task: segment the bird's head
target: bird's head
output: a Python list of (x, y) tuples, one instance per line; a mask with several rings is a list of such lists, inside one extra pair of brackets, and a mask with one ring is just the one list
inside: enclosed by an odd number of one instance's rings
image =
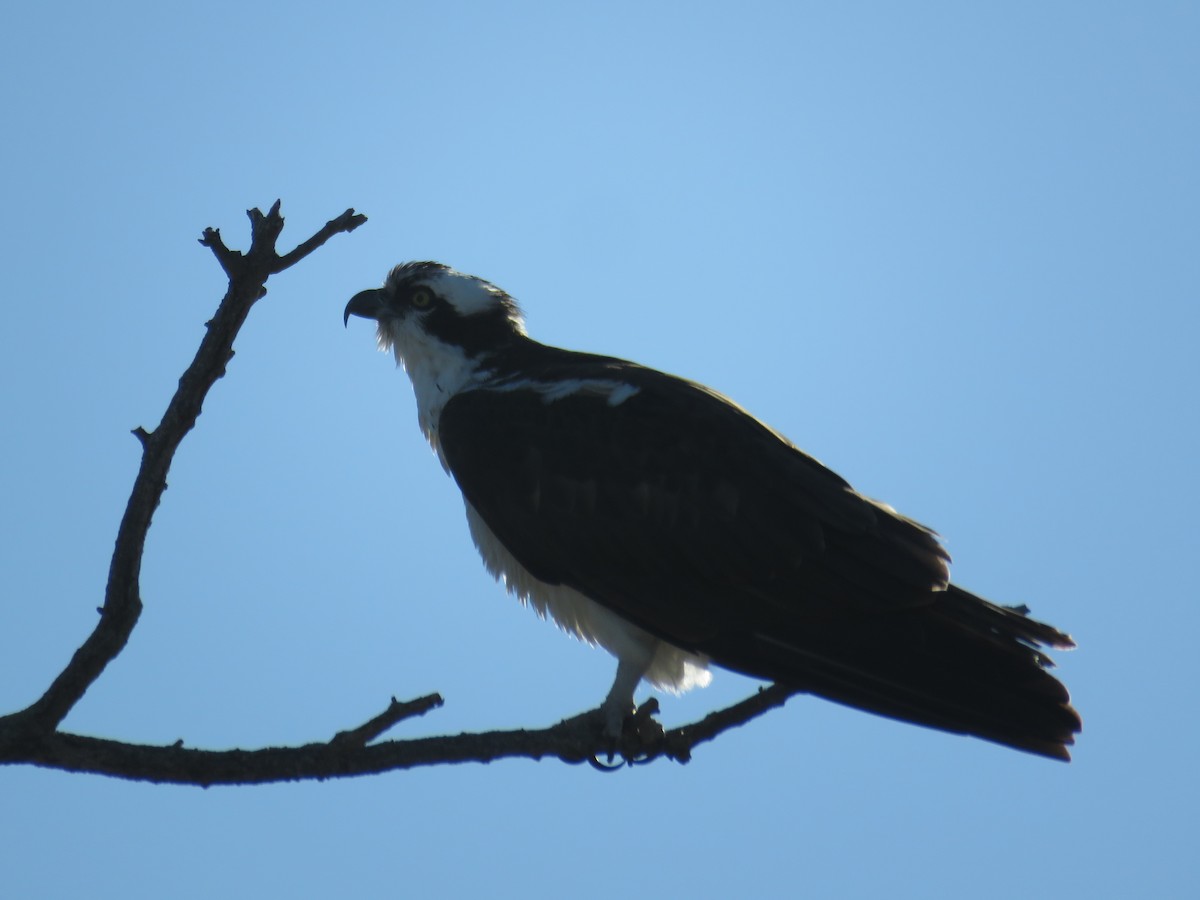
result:
[(525, 335), (523, 317), (514, 299), (501, 289), (479, 278), (461, 273), (437, 262), (411, 262), (393, 267), (382, 287), (363, 291), (355, 295), (345, 307), (344, 320), (347, 324), (351, 314), (377, 321), (377, 338), (380, 348), (394, 353), (398, 362), (410, 369), (415, 364), (449, 354), (459, 358), (476, 359), (498, 349)]

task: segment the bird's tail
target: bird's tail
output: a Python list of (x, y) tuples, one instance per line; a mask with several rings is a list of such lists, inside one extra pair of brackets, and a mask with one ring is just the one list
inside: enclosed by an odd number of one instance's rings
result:
[[(846, 622), (844, 628), (822, 628), (820, 641), (798, 633), (794, 639), (761, 638), (755, 649), (760, 674), (840, 703), (893, 718), (951, 732), (967, 734), (1051, 758), (1070, 760), (1068, 749), (1082, 725), (1064, 686), (1046, 670), (1054, 665), (1042, 648), (1071, 648), (1075, 644), (1067, 634), (1028, 617), (1026, 607), (999, 607), (951, 584), (927, 609), (907, 610)], [(764, 659), (770, 672), (761, 671)]]

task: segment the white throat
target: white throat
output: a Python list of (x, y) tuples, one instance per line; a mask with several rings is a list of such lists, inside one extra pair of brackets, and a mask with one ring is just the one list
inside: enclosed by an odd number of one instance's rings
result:
[(467, 356), (462, 348), (441, 342), (411, 324), (380, 321), (378, 329), (378, 341), (381, 348), (392, 351), (398, 364), (405, 370), (413, 386), (420, 429), (438, 456), (444, 468), (448, 467), (441, 450), (437, 424), (445, 404), (458, 393), (484, 381), (492, 372), (480, 367), (478, 361)]

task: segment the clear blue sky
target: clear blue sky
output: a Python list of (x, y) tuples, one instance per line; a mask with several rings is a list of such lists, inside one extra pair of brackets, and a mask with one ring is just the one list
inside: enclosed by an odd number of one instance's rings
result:
[[(225, 285), (197, 236), (210, 224), (244, 247), (244, 209), (283, 198), (289, 246), (350, 205), (371, 221), (271, 283), (174, 468), (146, 550), (143, 618), (128, 647), (67, 720), (71, 730), (132, 741), (246, 748), (325, 739), (401, 698), (441, 690), (446, 708), (395, 730), (394, 737), (548, 724), (599, 702), (611, 679), (612, 660), (556, 633), (490, 583), (471, 548), (457, 493), (418, 434), (409, 387), (360, 321), (342, 329), (343, 303), (402, 260), (432, 258), (493, 280), (521, 299), (539, 340), (629, 357), (703, 381), (731, 395), (852, 481), (944, 534), (961, 584), (1071, 630), (1081, 648), (1058, 659), (1086, 723), (1071, 766), (802, 699), (702, 749), (688, 767), (661, 764), (605, 776), (586, 768), (524, 761), (424, 770), (349, 781), (201, 791), (22, 768), (0, 768), (0, 868), (9, 897), (436, 896), (1090, 897), (1181, 896), (1197, 887), (1197, 603), (1200, 335), (1200, 6), (1182, 2), (601, 4), (586, 12), (547, 3), (27, 4), (6, 11), (0, 51), (4, 87), (0, 235), (8, 289), (0, 346), (0, 529), (0, 709), (32, 702), (94, 625), (117, 523), (139, 456), (130, 428), (155, 424)], [(667, 724), (688, 721), (753, 690), (754, 682), (719, 672), (712, 688), (662, 703)]]

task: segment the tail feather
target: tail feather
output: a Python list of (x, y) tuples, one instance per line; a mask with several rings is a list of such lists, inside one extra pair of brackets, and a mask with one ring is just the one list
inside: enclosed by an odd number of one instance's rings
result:
[(1073, 648), (1071, 637), (1027, 616), (1025, 608), (997, 606), (951, 584), (927, 607), (868, 617), (822, 627), (815, 637), (811, 629), (751, 635), (752, 645), (735, 648), (725, 656), (751, 664), (730, 666), (763, 677), (768, 677), (846, 705), (920, 725), (973, 736), (1064, 761), (1082, 724), (1065, 687), (1046, 670), (1054, 665), (1042, 648)]

